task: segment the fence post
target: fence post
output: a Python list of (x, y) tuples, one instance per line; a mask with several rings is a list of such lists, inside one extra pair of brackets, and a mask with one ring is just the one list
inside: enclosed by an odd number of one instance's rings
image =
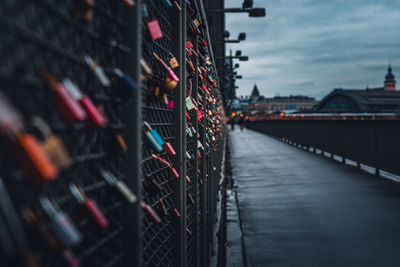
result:
[[(126, 234), (123, 235), (124, 243), (126, 265), (141, 266), (141, 238), (141, 208), (140, 204), (141, 196), (141, 146), (141, 131), (137, 130), (141, 128), (142, 123), (141, 112), (141, 90), (139, 89), (133, 93), (132, 101), (125, 107), (125, 116), (124, 120), (126, 123), (126, 141), (129, 148), (127, 154), (124, 166), (126, 177), (126, 182), (136, 195), (138, 200), (134, 205), (130, 205), (125, 209), (126, 219), (125, 223), (126, 227)], [(141, 14), (140, 9), (141, 1), (138, 0), (136, 6), (126, 11), (124, 15), (129, 26), (125, 30), (126, 43), (132, 52), (126, 56), (122, 67), (134, 80), (140, 89), (140, 71), (139, 60), (141, 53), (141, 40), (140, 36), (141, 22)]]

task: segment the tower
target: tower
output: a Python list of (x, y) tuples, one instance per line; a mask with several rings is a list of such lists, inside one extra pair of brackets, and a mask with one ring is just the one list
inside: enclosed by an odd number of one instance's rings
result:
[(251, 98), (252, 100), (254, 99), (258, 99), (260, 96), (257, 86), (258, 85), (254, 85), (254, 86), (253, 90), (251, 94)]
[(390, 64), (389, 64), (388, 68), (388, 72), (386, 76), (385, 77), (384, 86), (384, 90), (391, 91), (397, 90), (396, 89), (396, 82), (395, 77), (392, 72), (392, 68)]

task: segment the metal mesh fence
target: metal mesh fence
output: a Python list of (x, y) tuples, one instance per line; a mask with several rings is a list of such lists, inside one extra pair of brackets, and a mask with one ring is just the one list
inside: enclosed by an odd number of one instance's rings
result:
[[(157, 224), (148, 216), (143, 216), (142, 227), (143, 265), (148, 266), (175, 266), (174, 250), (176, 243), (176, 237), (172, 223), (174, 214), (172, 205), (175, 194), (172, 183), (178, 182), (173, 176), (169, 167), (164, 164), (157, 161), (152, 155), (155, 151), (144, 138), (142, 150), (142, 157), (143, 185), (142, 190), (143, 200), (150, 205), (161, 219), (161, 222)], [(160, 86), (166, 78), (164, 70), (154, 57), (153, 53), (155, 53), (167, 63), (173, 46), (172, 40), (174, 32), (170, 22), (171, 10), (166, 8), (160, 4), (160, 1), (145, 1), (142, 11), (143, 19), (141, 32), (142, 38), (142, 57), (151, 69), (152, 73), (148, 79), (144, 82), (142, 87), (143, 97), (143, 103), (142, 110), (143, 120), (150, 124), (152, 128), (158, 131), (160, 135), (164, 137), (165, 141), (172, 143), (175, 138), (173, 134), (174, 130), (173, 109), (169, 108), (161, 99), (161, 93), (155, 90), (161, 90)], [(152, 41), (147, 24), (153, 21), (157, 21), (162, 31), (163, 37)], [(173, 160), (165, 151), (156, 155), (170, 162)], [(171, 94), (167, 97), (172, 101)]]
[[(220, 128), (222, 121), (222, 109), (214, 82), (216, 75), (212, 61), (206, 57), (209, 53), (204, 42), (211, 42), (205, 36), (206, 28), (199, 26), (198, 35), (194, 30), (194, 20), (203, 23), (196, 1), (178, 1), (184, 10), (180, 13), (174, 7), (166, 8), (160, 0), (147, 0), (136, 4), (142, 15), (140, 24), (141, 57), (151, 69), (151, 75), (140, 83), (141, 104), (136, 109), (142, 114), (143, 129), (136, 129), (142, 136), (142, 146), (135, 148), (141, 155), (141, 177), (126, 177), (125, 166), (130, 159), (126, 157), (125, 131), (128, 123), (124, 109), (129, 97), (121, 88), (121, 79), (115, 69), (124, 65), (132, 48), (126, 41), (126, 33), (130, 26), (127, 22), (125, 1), (95, 0), (73, 0), (65, 1), (37, 0), (2, 0), (0, 6), (0, 93), (22, 118), (23, 130), (17, 134), (1, 135), (0, 176), (10, 197), (14, 209), (22, 225), (20, 229), (27, 241), (22, 246), (14, 241), (6, 242), (4, 237), (16, 230), (7, 222), (8, 216), (0, 204), (0, 266), (37, 266), (74, 266), (79, 261), (81, 266), (127, 266), (130, 252), (126, 242), (132, 227), (126, 220), (129, 202), (104, 176), (103, 170), (110, 172), (121, 182), (139, 178), (141, 197), (136, 203), (143, 208), (137, 217), (141, 222), (140, 236), (135, 242), (141, 242), (140, 258), (136, 261), (144, 266), (178, 266), (178, 255), (184, 255), (185, 266), (206, 266), (205, 259), (210, 252), (209, 241), (211, 232), (207, 230), (212, 221), (213, 212), (208, 182), (217, 178), (212, 169), (217, 162), (210, 162), (214, 154), (222, 155)], [(188, 112), (185, 124), (186, 136), (183, 147), (185, 172), (176, 177), (173, 172), (174, 157), (165, 150), (157, 152), (146, 136), (149, 126), (160, 134), (164, 142), (175, 143), (179, 141), (175, 135), (177, 123), (174, 104), (185, 105), (185, 101), (177, 103), (173, 93), (165, 90), (166, 71), (156, 59), (153, 52), (168, 64), (177, 45), (177, 32), (171, 21), (187, 13), (187, 34), (180, 42), (191, 41), (194, 54), (185, 54), (178, 69), (184, 69), (181, 81), (186, 80), (185, 96), (192, 97), (197, 110)], [(38, 130), (33, 117), (40, 117), (64, 144), (71, 159), (69, 168), (59, 168), (57, 179), (40, 187), (33, 184), (13, 153), (15, 144), (23, 134), (33, 135), (41, 145), (47, 140)], [(51, 81), (42, 77), (46, 70), (60, 86), (66, 77), (79, 87), (83, 94), (90, 98), (99, 114), (106, 118), (106, 124), (95, 128), (85, 120), (69, 124), (58, 102), (54, 101)], [(82, 237), (79, 244), (66, 246), (43, 203), (44, 196), (68, 217)], [(78, 185), (87, 198), (94, 200), (108, 225), (99, 227), (99, 218), (81, 204), (71, 190), (70, 184)], [(155, 40), (150, 36), (148, 23), (157, 20), (164, 37)], [(179, 232), (183, 232), (186, 240), (184, 248), (178, 247)], [(178, 197), (184, 201), (184, 211), (174, 206)], [(89, 55), (98, 65), (89, 65), (84, 58)], [(102, 79), (101, 71), (95, 66), (100, 66), (109, 80), (109, 84)], [(186, 192), (176, 192), (181, 183), (186, 183)], [(186, 221), (186, 229), (176, 228), (180, 220)], [(7, 247), (10, 243), (18, 249), (10, 253)], [(193, 63), (193, 70), (186, 59)], [(2, 129), (0, 113), (0, 134)]]
[[(36, 214), (40, 223), (45, 223), (45, 215), (42, 207), (39, 203), (39, 198), (45, 196), (58, 205), (71, 219), (83, 237), (82, 242), (70, 249), (83, 266), (122, 266), (122, 258), (123, 244), (120, 237), (124, 233), (123, 216), (123, 207), (127, 204), (102, 177), (99, 172), (99, 166), (110, 171), (120, 179), (123, 179), (122, 164), (124, 153), (117, 143), (117, 134), (122, 134), (125, 126), (121, 119), (121, 98), (115, 94), (115, 77), (110, 76), (112, 86), (103, 87), (84, 60), (84, 55), (89, 55), (97, 62), (103, 66), (107, 74), (114, 68), (119, 66), (122, 58), (127, 51), (120, 45), (123, 39), (121, 33), (125, 26), (119, 15), (123, 6), (120, 2), (97, 0), (90, 23), (84, 23), (75, 17), (77, 6), (71, 1), (16, 1), (6, 0), (0, 2), (0, 55), (1, 59), (0, 70), (1, 91), (23, 119), (23, 126), (28, 133), (34, 133), (40, 141), (44, 141), (32, 123), (32, 117), (37, 116), (44, 120), (55, 134), (61, 138), (67, 148), (72, 161), (69, 169), (60, 171), (56, 180), (49, 184), (39, 187), (32, 185), (12, 156), (12, 146), (8, 138), (3, 138), (3, 144), (0, 155), (0, 174), (6, 185), (15, 207), (20, 212), (29, 210)], [(52, 100), (51, 93), (40, 75), (43, 70), (48, 70), (58, 82), (65, 78), (69, 78), (80, 87), (84, 94), (88, 95), (95, 105), (103, 110), (107, 120), (107, 125), (94, 129), (89, 129), (83, 121), (69, 126), (57, 110), (57, 104)], [(40, 234), (40, 230), (23, 220), (24, 230), (31, 245), (31, 253), (37, 260), (40, 266), (63, 266), (67, 260), (64, 249), (57, 248), (49, 249), (49, 245)], [(83, 189), (88, 197), (96, 201), (97, 205), (108, 221), (108, 226), (103, 229), (93, 224), (72, 195), (69, 188), (70, 183), (78, 185)], [(4, 252), (0, 258), (1, 266), (15, 266), (14, 259), (7, 259)]]

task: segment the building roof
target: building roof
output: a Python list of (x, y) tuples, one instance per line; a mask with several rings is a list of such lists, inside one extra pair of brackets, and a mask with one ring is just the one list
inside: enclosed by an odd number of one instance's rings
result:
[(377, 112), (390, 111), (400, 111), (400, 91), (387, 91), (380, 87), (378, 88), (373, 88), (364, 90), (356, 89), (335, 89), (328, 95), (322, 99), (316, 107), (316, 111), (337, 111), (342, 108), (348, 111), (358, 111), (362, 112), (369, 111)]

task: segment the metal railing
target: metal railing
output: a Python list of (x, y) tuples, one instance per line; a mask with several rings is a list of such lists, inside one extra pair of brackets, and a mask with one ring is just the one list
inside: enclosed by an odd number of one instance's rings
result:
[(400, 175), (400, 141), (397, 136), (400, 131), (400, 123), (396, 120), (325, 120), (286, 121), (282, 120), (259, 121), (250, 123), (248, 128), (264, 133), (288, 140), (297, 144), (307, 147), (312, 147), (372, 167), (398, 175)]

